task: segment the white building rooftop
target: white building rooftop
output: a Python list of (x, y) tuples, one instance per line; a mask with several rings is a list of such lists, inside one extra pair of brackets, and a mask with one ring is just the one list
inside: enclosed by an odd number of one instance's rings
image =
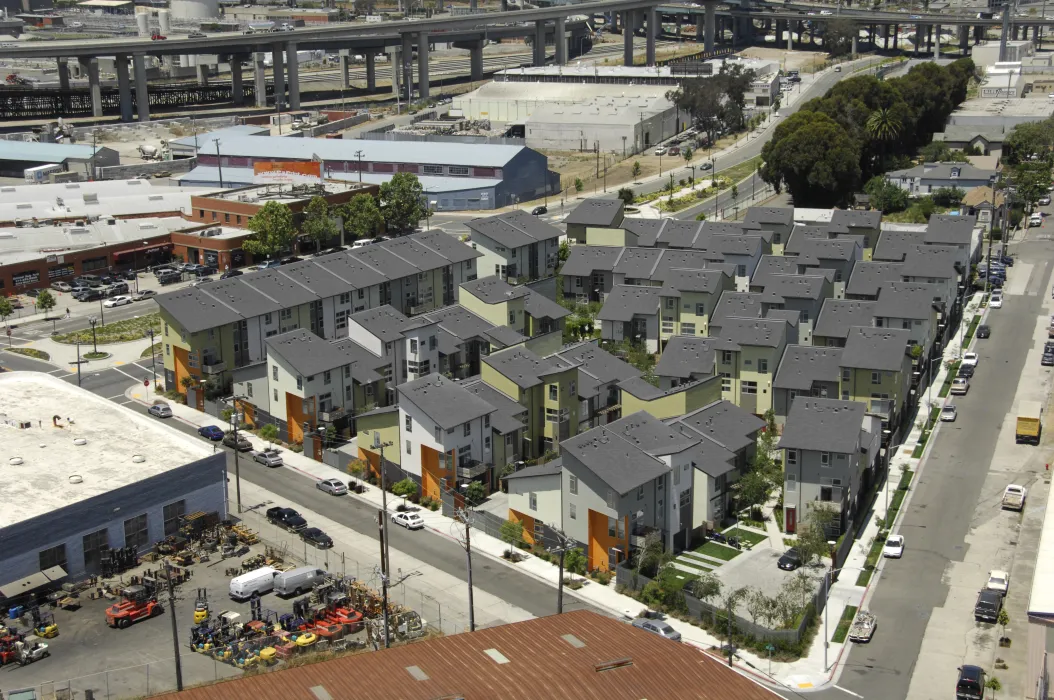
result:
[(128, 180), (6, 186), (0, 187), (0, 221), (11, 222), (17, 220), (87, 217), (94, 215), (123, 216), (135, 216), (183, 210), (190, 211), (190, 196), (207, 194), (215, 189), (207, 188), (189, 189), (166, 186), (154, 187), (148, 180)]
[(214, 453), (210, 447), (163, 424), (159, 421), (116, 404), (51, 375), (35, 372), (0, 373), (0, 459), (4, 472), (0, 487), (0, 528), (40, 516), (208, 457)]
[(163, 218), (111, 219), (35, 227), (25, 226), (17, 228), (9, 226), (0, 228), (0, 264), (8, 264), (37, 259), (52, 255), (58, 256), (104, 246), (144, 240), (167, 235), (172, 231), (187, 228), (193, 225), (179, 217)]

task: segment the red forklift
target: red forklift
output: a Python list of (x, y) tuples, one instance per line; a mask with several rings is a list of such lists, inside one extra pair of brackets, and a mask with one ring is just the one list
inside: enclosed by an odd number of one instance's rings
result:
[(107, 622), (110, 627), (121, 628), (126, 628), (138, 620), (149, 618), (161, 614), (164, 610), (151, 589), (141, 585), (134, 585), (126, 588), (122, 591), (122, 601), (107, 608), (106, 613)]

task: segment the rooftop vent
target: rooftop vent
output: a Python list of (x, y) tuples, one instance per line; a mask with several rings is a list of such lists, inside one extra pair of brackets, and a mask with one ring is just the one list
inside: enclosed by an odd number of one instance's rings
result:
[(407, 672), (417, 681), (425, 681), (430, 679), (429, 676), (418, 666), (414, 665), (406, 667)]
[(496, 649), (492, 648), (484, 650), (484, 653), (488, 656), (494, 661), (499, 664), (504, 664), (509, 663), (509, 659)]
[(618, 659), (597, 664), (594, 667), (595, 672), (602, 672), (614, 670), (625, 667), (632, 666), (633, 664), (632, 658), (626, 657), (627, 658)]
[(83, 477), (77, 474), (69, 475), (68, 479), (70, 484), (79, 484), (83, 482)]
[(19, 457), (12, 457), (8, 460), (10, 465), (15, 466), (22, 465), (24, 462), (23, 458)]

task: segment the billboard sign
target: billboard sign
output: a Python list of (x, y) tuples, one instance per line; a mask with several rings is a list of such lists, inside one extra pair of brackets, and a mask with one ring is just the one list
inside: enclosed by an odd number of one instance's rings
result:
[(272, 162), (254, 162), (254, 184), (322, 184), (322, 163), (317, 161), (306, 162), (295, 161), (276, 161)]

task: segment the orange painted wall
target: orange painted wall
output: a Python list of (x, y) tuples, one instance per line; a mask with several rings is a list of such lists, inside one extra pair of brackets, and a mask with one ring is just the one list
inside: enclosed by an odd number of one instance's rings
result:
[(173, 347), (173, 353), (175, 373), (175, 382), (177, 391), (185, 394), (186, 390), (182, 384), (183, 377), (190, 377), (196, 380), (200, 378), (200, 370), (196, 370), (189, 367), (189, 354), (187, 350), (177, 347)]
[(316, 426), (314, 411), (314, 398), (310, 399), (306, 402), (301, 398), (286, 392), (286, 411), (289, 436), (291, 441), (297, 443), (303, 443), (303, 423), (308, 422), (313, 430)]
[(536, 542), (534, 537), (535, 527), (535, 519), (531, 516), (521, 513), (509, 508), (509, 520), (520, 523), (523, 529), (523, 537), (526, 542), (533, 546)]
[[(441, 453), (422, 444), (421, 453), (422, 495), (435, 499), (441, 498), (442, 479), (452, 479), (451, 470), (443, 468), (445, 456)], [(456, 464), (456, 453), (454, 459)], [(404, 464), (404, 469), (408, 466)]]
[(616, 537), (609, 536), (608, 529), (608, 516), (589, 509), (588, 514), (588, 565), (589, 570), (599, 569), (605, 571), (609, 570), (609, 563), (608, 552), (610, 548), (617, 547), (624, 553), (629, 552), (629, 543), (628, 538), (629, 526), (628, 517), (624, 518), (624, 526), (626, 535), (621, 541)]

